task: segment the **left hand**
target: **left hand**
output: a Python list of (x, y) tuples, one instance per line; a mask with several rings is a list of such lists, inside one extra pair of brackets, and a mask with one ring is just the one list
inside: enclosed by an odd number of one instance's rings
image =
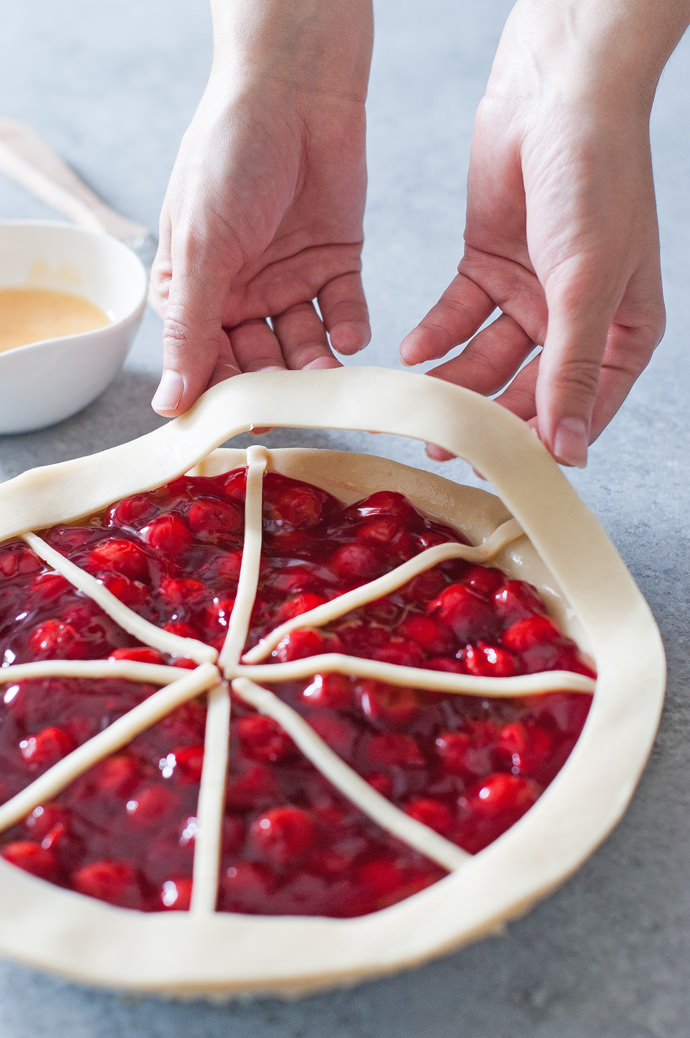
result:
[[(501, 404), (535, 426), (542, 441), (560, 462), (584, 466), (589, 445), (613, 417), (659, 343), (664, 327), (658, 234), (647, 121), (654, 91), (633, 90), (628, 82), (604, 91), (599, 73), (589, 79), (580, 62), (553, 46), (525, 68), (524, 48), (514, 48), (512, 31), (499, 51), (489, 87), (477, 114), (469, 172), (465, 248), (457, 274), (439, 301), (403, 342), (400, 353), (408, 364), (441, 357), (458, 344), (469, 342), (461, 354), (434, 369), (432, 374), (491, 396), (498, 393)], [(497, 307), (502, 312), (490, 325), (480, 328)], [(543, 348), (527, 362), (536, 345)]]

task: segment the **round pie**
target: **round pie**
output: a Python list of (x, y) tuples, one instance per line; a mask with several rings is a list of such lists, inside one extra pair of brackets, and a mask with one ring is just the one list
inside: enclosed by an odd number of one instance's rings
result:
[[(103, 453), (29, 472), (0, 487), (0, 953), (90, 984), (174, 995), (298, 994), (405, 968), (500, 928), (568, 876), (602, 840), (624, 811), (650, 750), (663, 698), (665, 657), (647, 604), (602, 529), (531, 432), (518, 420), (482, 397), (426, 377), (373, 369), (245, 374), (211, 389), (189, 413), (146, 436)], [(371, 430), (431, 441), (466, 459), (490, 481), (498, 496), (374, 456), (312, 449), (218, 448), (239, 431), (274, 426)]]

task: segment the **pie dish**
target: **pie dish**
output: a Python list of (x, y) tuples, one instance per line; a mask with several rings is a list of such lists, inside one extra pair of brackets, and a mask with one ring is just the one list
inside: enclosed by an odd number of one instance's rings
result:
[[(663, 698), (665, 672), (662, 645), (649, 609), (605, 533), (535, 437), (521, 422), (484, 398), (423, 376), (373, 369), (241, 375), (210, 390), (189, 413), (146, 436), (97, 455), (25, 473), (0, 487), (0, 557), (3, 708), (0, 733), (0, 953), (86, 983), (174, 996), (295, 995), (400, 970), (499, 929), (564, 880), (600, 843), (625, 811), (652, 744)], [(373, 456), (302, 449), (217, 449), (238, 432), (270, 426), (372, 430), (431, 441), (466, 459), (491, 482), (498, 496)]]

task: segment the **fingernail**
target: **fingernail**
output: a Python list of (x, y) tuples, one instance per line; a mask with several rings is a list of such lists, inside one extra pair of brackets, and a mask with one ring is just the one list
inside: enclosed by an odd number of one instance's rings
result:
[(336, 351), (350, 355), (361, 352), (368, 344), (370, 340), (370, 332), (368, 324), (353, 321), (345, 324), (337, 325), (329, 331), (330, 344)]
[(561, 420), (557, 427), (554, 439), (554, 454), (557, 460), (564, 464), (580, 468), (586, 467), (588, 446), (587, 437), (587, 426), (582, 419), (565, 417)]
[(155, 411), (160, 412), (174, 411), (178, 408), (184, 389), (184, 381), (182, 376), (176, 371), (165, 369), (162, 374), (160, 382), (152, 400), (152, 406)]

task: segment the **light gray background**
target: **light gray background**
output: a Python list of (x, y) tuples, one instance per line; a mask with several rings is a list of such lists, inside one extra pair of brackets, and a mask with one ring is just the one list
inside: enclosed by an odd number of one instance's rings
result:
[[(618, 418), (593, 448), (588, 469), (571, 477), (621, 551), (657, 616), (667, 648), (669, 668), (667, 709), (649, 766), (623, 823), (573, 879), (500, 938), (489, 940), (405, 975), (287, 1005), (272, 1000), (221, 1007), (199, 1003), (178, 1005), (85, 989), (10, 963), (0, 963), (0, 1038), (112, 1038), (120, 1036), (227, 1038), (451, 1038), (686, 1038), (690, 1030), (688, 718), (690, 605), (688, 431), (690, 187), (690, 40), (684, 40), (665, 72), (654, 111), (653, 132), (669, 321), (665, 342)], [(0, 35), (0, 113), (25, 121), (67, 159), (107, 201), (153, 229), (178, 143), (205, 82), (210, 50), (209, 16), (204, 0), (128, 1), (100, 5), (83, 0), (3, 2)], [(377, 5), (377, 43), (369, 106), (370, 195), (366, 227), (365, 274), (374, 331), (373, 345), (357, 362), (397, 366), (397, 343), (446, 285), (460, 256), (466, 167), (473, 118), (509, 2), (497, 0), (478, 5), (465, 0), (381, 0)], [(94, 405), (49, 431), (0, 439), (0, 479), (29, 467), (101, 449), (148, 431), (160, 421), (148, 407), (160, 366), (160, 320), (149, 312), (122, 375)], [(0, 175), (0, 217), (53, 218), (52, 212)], [(383, 442), (380, 447), (399, 459), (423, 465), (422, 447)], [(442, 471), (462, 480), (469, 474), (459, 461)], [(328, 442), (331, 437), (302, 435), (302, 442)]]

